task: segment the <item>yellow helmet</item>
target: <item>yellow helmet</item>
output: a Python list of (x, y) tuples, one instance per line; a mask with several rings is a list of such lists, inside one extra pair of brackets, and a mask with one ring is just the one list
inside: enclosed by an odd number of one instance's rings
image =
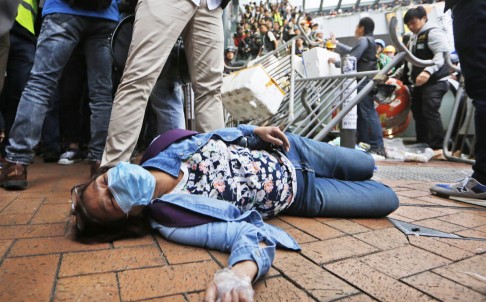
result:
[(327, 40), (326, 45), (325, 44), (326, 48), (336, 49), (334, 48), (336, 48), (336, 44), (332, 43), (332, 42), (331, 40)]
[(388, 52), (395, 53), (396, 51), (395, 47), (391, 45), (389, 45), (385, 47), (383, 51), (384, 52)]

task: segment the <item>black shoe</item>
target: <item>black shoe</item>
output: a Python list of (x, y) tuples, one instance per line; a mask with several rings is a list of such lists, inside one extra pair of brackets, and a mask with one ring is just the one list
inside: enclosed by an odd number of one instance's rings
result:
[(60, 157), (60, 153), (55, 151), (45, 151), (43, 155), (43, 159), (45, 163), (49, 163), (58, 162), (58, 161)]
[(367, 152), (372, 155), (383, 156), (381, 157), (386, 157), (386, 153), (384, 147), (371, 147)]

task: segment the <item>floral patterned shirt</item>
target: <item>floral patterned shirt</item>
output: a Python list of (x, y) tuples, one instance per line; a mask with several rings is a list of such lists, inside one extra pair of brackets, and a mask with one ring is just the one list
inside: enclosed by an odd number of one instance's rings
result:
[(290, 206), (295, 196), (296, 184), (295, 169), (288, 159), (278, 151), (251, 150), (237, 145), (227, 145), (224, 141), (210, 139), (207, 144), (181, 164), (181, 169), (185, 175), (171, 193), (181, 193), (201, 195), (230, 202), (239, 208), (242, 213), (252, 209), (256, 210), (265, 218), (273, 217)]

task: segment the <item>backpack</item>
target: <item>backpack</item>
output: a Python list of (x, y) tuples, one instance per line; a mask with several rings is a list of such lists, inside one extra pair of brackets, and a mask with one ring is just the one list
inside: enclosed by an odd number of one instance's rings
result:
[(69, 4), (72, 8), (93, 11), (103, 11), (110, 7), (112, 0), (62, 0), (65, 2)]

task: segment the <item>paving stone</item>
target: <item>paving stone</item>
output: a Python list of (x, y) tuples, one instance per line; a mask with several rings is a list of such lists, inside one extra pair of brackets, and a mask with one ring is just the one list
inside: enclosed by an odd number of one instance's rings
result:
[(42, 205), (36, 213), (33, 218), (31, 222), (35, 224), (46, 223), (59, 223), (66, 222), (69, 216), (69, 212), (71, 207), (69, 204), (55, 204), (53, 205)]
[(475, 254), (480, 254), (485, 252), (486, 250), (486, 242), (484, 241), (471, 240), (461, 239), (454, 239), (438, 238), (434, 238), (434, 240), (449, 244), (456, 247), (460, 248)]
[(399, 230), (395, 228), (386, 228), (358, 234), (352, 236), (365, 242), (382, 250), (387, 250), (406, 245), (408, 245), (408, 241), (406, 236)]
[(458, 248), (446, 243), (439, 241), (435, 240), (434, 238), (422, 236), (419, 237), (415, 236), (409, 236), (409, 240), (411, 245), (418, 247), (436, 254), (451, 260), (455, 261), (467, 258), (473, 256), (474, 254), (462, 249)]
[[(138, 301), (151, 302), (185, 302), (187, 301), (184, 296), (185, 295), (175, 295), (173, 296), (165, 297), (161, 297), (157, 298), (140, 300)], [(202, 300), (204, 296), (202, 294), (201, 299), (195, 300), (192, 301), (202, 301)], [(191, 301), (190, 299), (189, 301)]]
[(404, 216), (402, 216), (400, 215), (395, 212), (390, 214), (386, 217), (393, 219), (405, 222), (407, 222), (411, 223), (415, 220)]
[(2, 190), (2, 192), (0, 192), (0, 212), (2, 211), (19, 196), (19, 193), (14, 192), (10, 191)]
[(153, 246), (140, 247), (122, 248), (97, 251), (69, 253), (64, 254), (62, 261), (61, 268), (58, 275), (62, 277), (84, 274), (97, 273), (130, 269), (167, 265), (157, 247)]
[(413, 198), (421, 197), (430, 195), (430, 193), (427, 187), (427, 191), (423, 190), (419, 190), (415, 189), (411, 190), (404, 190), (397, 192), (397, 195), (406, 197)]
[(425, 272), (420, 274), (409, 277), (401, 280), (404, 282), (442, 301), (485, 301), (486, 296), (465, 287), (448, 279), (442, 277), (431, 272)]
[(208, 252), (215, 261), (222, 267), (226, 267), (228, 264), (229, 255), (228, 253), (224, 253), (216, 250), (208, 250)]
[(486, 253), (481, 255), (477, 255), (470, 258), (459, 261), (446, 266), (435, 269), (432, 271), (440, 275), (464, 286), (486, 295), (486, 288), (484, 278), (486, 278)]
[(486, 239), (486, 232), (484, 232), (474, 229), (467, 229), (469, 230), (464, 230), (456, 232), (454, 233), (463, 237), (479, 238)]
[(178, 264), (192, 262), (202, 261), (207, 260), (212, 260), (206, 249), (198, 247), (194, 247), (170, 242), (158, 236), (157, 236), (156, 240), (163, 254), (166, 258), (169, 264)]
[(284, 230), (291, 236), (300, 244), (318, 241), (318, 239), (294, 227), (292, 227)]
[(275, 277), (277, 278), (266, 279), (261, 282), (257, 282), (254, 287), (255, 291), (255, 301), (262, 302), (272, 302), (276, 301), (283, 302), (297, 302), (316, 301), (310, 297), (302, 290), (298, 288), (286, 279), (282, 277)]
[(349, 220), (364, 226), (370, 229), (377, 229), (386, 228), (394, 225), (391, 222), (385, 218), (373, 219), (362, 218), (360, 219), (351, 219)]
[(32, 238), (38, 237), (57, 236), (61, 236), (64, 234), (66, 223), (58, 223), (56, 224), (51, 224), (29, 225), (1, 226), (0, 227), (0, 239), (9, 239)]
[(90, 274), (90, 275), (62, 278), (58, 279), (55, 294), (54, 301), (119, 301), (118, 285), (116, 275), (116, 273), (105, 273), (103, 274)]
[(46, 198), (43, 203), (44, 205), (49, 204), (66, 204), (71, 205), (71, 203), (70, 190), (66, 190), (68, 191), (56, 192), (50, 193), (50, 194), (46, 196)]
[(321, 264), (350, 257), (364, 255), (378, 251), (378, 249), (357, 239), (350, 237), (339, 238), (331, 239), (302, 245), (302, 254), (311, 259), (318, 264)]
[(147, 235), (142, 237), (136, 238), (130, 238), (117, 240), (113, 242), (113, 244), (115, 248), (128, 247), (138, 246), (149, 245), (154, 245), (156, 241), (154, 239), (152, 235)]
[(377, 300), (365, 294), (359, 294), (344, 298), (342, 299), (336, 300), (334, 301), (345, 302), (370, 302), (377, 301)]
[(472, 205), (450, 199), (443, 198), (434, 196), (435, 195), (431, 195), (427, 196), (419, 197), (417, 199), (433, 203), (439, 205), (446, 206), (459, 207), (465, 207), (465, 208), (470, 206)]
[(29, 198), (18, 198), (16, 199), (7, 206), (1, 213), (2, 214), (32, 214), (36, 212), (40, 206), (43, 200), (43, 198), (38, 196), (37, 197)]
[(482, 225), (484, 226), (480, 226), (473, 229), (480, 231), (481, 232), (482, 232), (486, 233), (486, 225)]
[(445, 258), (433, 254), (416, 247), (410, 246), (405, 246), (396, 249), (385, 251), (362, 257), (359, 259), (364, 263), (386, 274), (395, 278), (400, 278), (428, 270), (450, 263), (452, 262)]
[(289, 278), (300, 287), (310, 294), (319, 301), (328, 301), (358, 293), (359, 291), (333, 275), (319, 266), (306, 259), (299, 253), (289, 251), (281, 252), (279, 251), (274, 262), (274, 266), (288, 278)]
[(63, 236), (58, 237), (39, 238), (25, 239), (20, 239), (15, 242), (10, 252), (10, 256), (22, 256), (44, 254), (65, 252), (80, 251), (97, 250), (110, 248), (108, 243), (87, 245), (72, 241), (68, 239)]
[(338, 237), (345, 234), (335, 229), (313, 219), (298, 217), (293, 217), (287, 216), (289, 217), (282, 217), (282, 220), (311, 235), (321, 240)]
[(325, 268), (329, 270), (335, 274), (374, 298), (380, 301), (386, 302), (387, 301), (393, 302), (400, 301), (435, 301), (435, 300), (415, 289), (379, 271), (356, 259), (349, 259), (347, 260), (341, 261), (325, 265)]
[(284, 216), (278, 216), (280, 217), (275, 217), (271, 219), (266, 221), (266, 223), (273, 225), (285, 230), (285, 229), (292, 228), (292, 226), (286, 222), (279, 218)]
[(462, 213), (444, 216), (445, 217), (441, 217), (438, 219), (452, 223), (470, 228), (473, 228), (479, 226), (486, 225), (486, 217), (483, 217), (464, 212), (462, 212)]
[(414, 224), (415, 224), (428, 228), (434, 229), (442, 232), (449, 233), (457, 232), (458, 231), (463, 230), (466, 228), (464, 226), (460, 226), (456, 224), (454, 224), (435, 218), (430, 218), (432, 219), (427, 219), (414, 222)]
[(122, 300), (138, 300), (150, 298), (168, 296), (189, 292), (204, 290), (212, 278), (215, 271), (219, 269), (214, 261), (207, 261), (205, 262), (189, 263), (185, 264), (151, 268), (128, 270), (120, 272), (118, 274)]
[(46, 255), (42, 256), (13, 258), (7, 258), (0, 267), (0, 301), (7, 301), (11, 302), (20, 301), (49, 301), (52, 291), (59, 260), (59, 255)]
[(340, 219), (336, 220), (331, 220), (327, 222), (325, 222), (325, 224), (330, 226), (347, 234), (354, 234), (366, 232), (370, 230), (370, 229), (359, 224), (355, 222), (345, 219)]
[(31, 213), (29, 214), (0, 214), (0, 225), (21, 225), (29, 223), (29, 222), (32, 218), (34, 214), (35, 213)]
[(445, 214), (441, 212), (436, 210), (423, 207), (404, 206), (400, 206), (393, 214), (399, 215), (410, 219), (413, 221), (436, 217), (445, 216)]
[(1, 261), (8, 250), (12, 244), (14, 242), (11, 240), (0, 240), (0, 261)]

